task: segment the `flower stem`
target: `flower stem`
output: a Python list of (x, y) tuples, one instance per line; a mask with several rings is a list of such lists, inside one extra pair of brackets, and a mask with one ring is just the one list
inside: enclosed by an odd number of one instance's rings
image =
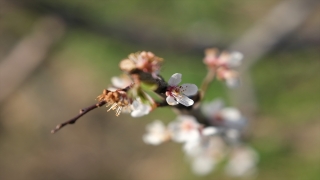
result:
[(200, 98), (203, 99), (208, 88), (210, 84), (213, 80), (216, 72), (214, 71), (216, 70), (210, 69), (209, 69), (206, 76), (203, 81), (200, 89), (201, 90), (201, 94)]

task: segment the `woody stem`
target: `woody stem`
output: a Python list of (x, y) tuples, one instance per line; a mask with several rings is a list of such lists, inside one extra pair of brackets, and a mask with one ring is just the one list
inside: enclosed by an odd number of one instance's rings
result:
[(51, 133), (55, 133), (65, 126), (69, 124), (73, 124), (81, 117), (92, 110), (102, 106), (107, 103), (105, 102), (107, 101), (102, 101), (98, 103), (85, 108), (81, 109), (79, 114), (73, 118), (67, 121), (57, 125), (51, 132)]

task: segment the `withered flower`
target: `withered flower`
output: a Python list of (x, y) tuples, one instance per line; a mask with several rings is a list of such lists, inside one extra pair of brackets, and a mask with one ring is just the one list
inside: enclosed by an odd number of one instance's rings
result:
[(112, 106), (107, 111), (114, 110), (116, 111), (116, 116), (119, 116), (122, 110), (123, 111), (131, 111), (130, 106), (132, 103), (132, 99), (128, 97), (127, 93), (126, 92), (122, 90), (110, 91), (105, 89), (102, 94), (97, 97), (97, 99), (100, 103), (102, 101), (106, 101), (106, 107)]
[(121, 70), (128, 72), (129, 72), (134, 69), (139, 69), (145, 72), (153, 74), (158, 74), (161, 67), (161, 64), (163, 60), (162, 58), (156, 56), (151, 52), (141, 51), (143, 52), (138, 52), (130, 54), (128, 57), (128, 59), (125, 59), (120, 62), (120, 66)]

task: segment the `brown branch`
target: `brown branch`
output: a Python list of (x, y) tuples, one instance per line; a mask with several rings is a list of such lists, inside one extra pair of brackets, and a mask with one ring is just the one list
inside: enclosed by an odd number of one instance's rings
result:
[(51, 132), (51, 133), (55, 133), (65, 126), (69, 124), (73, 124), (81, 117), (92, 110), (102, 106), (107, 103), (105, 102), (107, 101), (102, 101), (98, 103), (90, 106), (86, 108), (80, 110), (80, 111), (79, 115), (78, 115), (71, 119), (67, 121), (57, 125)]

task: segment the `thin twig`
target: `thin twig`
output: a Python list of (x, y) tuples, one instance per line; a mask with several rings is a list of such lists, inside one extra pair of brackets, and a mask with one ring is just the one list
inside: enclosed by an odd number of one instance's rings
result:
[(57, 125), (51, 132), (51, 133), (55, 133), (65, 126), (69, 124), (73, 124), (81, 117), (92, 110), (99, 107), (104, 106), (102, 105), (106, 104), (106, 101), (102, 101), (98, 103), (90, 106), (86, 108), (80, 110), (80, 111), (79, 115), (78, 115), (71, 119), (67, 121)]
[(215, 70), (210, 69), (209, 68), (206, 76), (202, 83), (201, 88), (201, 95), (200, 99), (204, 99), (202, 98), (204, 97), (207, 90), (210, 84), (213, 80), (215, 75)]

